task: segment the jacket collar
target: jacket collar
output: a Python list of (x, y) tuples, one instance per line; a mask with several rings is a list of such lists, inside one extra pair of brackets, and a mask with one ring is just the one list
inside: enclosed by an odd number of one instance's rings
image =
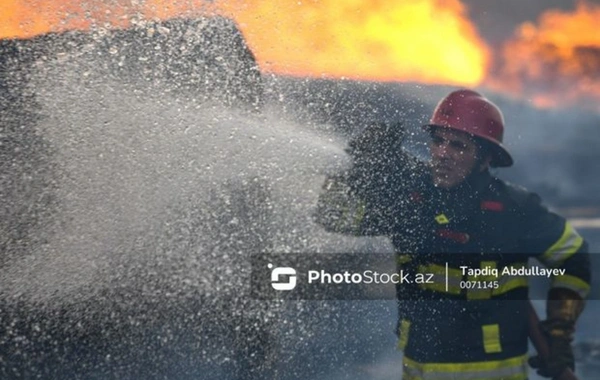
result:
[(448, 189), (439, 188), (434, 185), (431, 177), (428, 184), (431, 186), (433, 195), (444, 203), (449, 202), (458, 205), (464, 205), (469, 204), (473, 201), (479, 201), (490, 185), (493, 178), (487, 169), (483, 172), (470, 175), (464, 182), (454, 188)]

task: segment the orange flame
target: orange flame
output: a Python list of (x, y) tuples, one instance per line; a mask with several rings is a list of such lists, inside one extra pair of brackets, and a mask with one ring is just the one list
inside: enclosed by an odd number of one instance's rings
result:
[(239, 22), (262, 67), (268, 71), (301, 76), (322, 76), (385, 81), (410, 80), (431, 83), (445, 83), (475, 85), (482, 81), (487, 69), (487, 49), (466, 17), (466, 9), (459, 0), (418, 0), (407, 2), (393, 2), (382, 0), (358, 0), (341, 2), (337, 0), (278, 0), (235, 0), (221, 3), (223, 9)]
[(560, 105), (577, 105), (598, 110), (600, 102), (600, 35), (597, 24), (600, 20), (600, 5), (591, 5), (583, 1), (578, 3), (576, 9), (570, 13), (553, 10), (545, 12), (539, 19), (537, 25), (526, 23), (520, 26), (512, 40), (506, 43), (503, 50), (501, 64), (496, 68), (497, 72), (486, 81), (492, 88), (519, 95), (532, 100), (535, 105), (542, 107), (554, 107)]
[(25, 38), (49, 32), (58, 32), (75, 29), (86, 30), (93, 27), (114, 28), (125, 28), (139, 21), (146, 19), (166, 19), (181, 16), (195, 16), (210, 13), (209, 6), (205, 0), (168, 1), (164, 0), (112, 0), (108, 2), (101, 0), (2, 0), (0, 7), (0, 38), (20, 37)]
[[(215, 4), (221, 11), (237, 21), (264, 71), (288, 75), (388, 81), (414, 81), (432, 83), (475, 85), (483, 81), (488, 65), (488, 50), (465, 15), (466, 9), (459, 0), (416, 0), (409, 2), (392, 2), (381, 0), (357, 0), (341, 2), (337, 0), (225, 0)], [(184, 1), (156, 0), (113, 0), (108, 4), (98, 0), (83, 2), (75, 0), (3, 0), (0, 6), (0, 37), (27, 37), (46, 32), (70, 29), (86, 29), (93, 26), (126, 27), (138, 19), (165, 19), (183, 15), (190, 16), (206, 13), (210, 7), (206, 0)]]

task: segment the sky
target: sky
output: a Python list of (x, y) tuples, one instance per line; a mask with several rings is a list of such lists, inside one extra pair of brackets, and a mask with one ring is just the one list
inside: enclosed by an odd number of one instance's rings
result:
[[(522, 23), (527, 21), (534, 22), (545, 11), (551, 9), (558, 9), (569, 11), (574, 9), (578, 1), (572, 0), (462, 0), (460, 1), (468, 6), (471, 19), (474, 21), (482, 37), (488, 42), (493, 45), (497, 45), (501, 43), (512, 35), (516, 27)], [(594, 4), (600, 4), (600, 0), (587, 0), (587, 3)]]

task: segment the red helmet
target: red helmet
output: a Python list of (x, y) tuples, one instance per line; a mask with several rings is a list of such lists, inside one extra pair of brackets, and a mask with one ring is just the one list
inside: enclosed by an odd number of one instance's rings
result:
[(465, 132), (485, 140), (491, 143), (492, 151), (492, 158), (490, 165), (494, 167), (507, 167), (513, 165), (513, 159), (506, 149), (502, 144), (504, 129), (504, 118), (499, 108), (492, 102), (473, 90), (462, 89), (451, 93), (439, 102), (434, 111), (429, 124), (424, 127), (428, 128), (435, 127), (444, 127), (459, 131)]

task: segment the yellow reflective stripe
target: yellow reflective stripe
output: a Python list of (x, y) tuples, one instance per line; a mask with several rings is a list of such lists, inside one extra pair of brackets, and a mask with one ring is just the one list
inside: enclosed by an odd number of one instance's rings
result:
[[(435, 291), (440, 292), (452, 294), (456, 294), (457, 295), (461, 293), (460, 287), (460, 283), (454, 283), (449, 277), (448, 286), (448, 290), (446, 291), (445, 275), (433, 274), (433, 277), (431, 278), (431, 282), (429, 282), (418, 284), (421, 288)], [(425, 273), (424, 271), (420, 273)]]
[(491, 298), (493, 289), (489, 288), (485, 289), (471, 288), (472, 289), (467, 289), (467, 299), (472, 300), (478, 300), (487, 299)]
[[(497, 278), (495, 276), (491, 276), (469, 277), (469, 280), (486, 281), (497, 281), (499, 287), (495, 288), (476, 288), (468, 289), (467, 294), (467, 299), (471, 299), (475, 300), (486, 299), (506, 293), (520, 287), (528, 287), (528, 280), (526, 276), (519, 276), (507, 274), (508, 275), (500, 275), (505, 268), (514, 269), (527, 268), (527, 263), (514, 263), (516, 264), (506, 266), (498, 271), (499, 274)], [(484, 267), (482, 261), (482, 269)], [(492, 265), (487, 265), (492, 267)]]
[(358, 233), (363, 219), (366, 211), (366, 205), (364, 201), (360, 200), (355, 200), (354, 204), (351, 205), (355, 207), (350, 208), (351, 202), (346, 203), (342, 208), (341, 215), (336, 223), (335, 230), (338, 231), (346, 231), (356, 233)]
[(400, 350), (404, 350), (408, 342), (410, 326), (410, 321), (403, 319), (402, 318), (399, 329), (399, 334), (398, 349)]
[(459, 285), (454, 285), (448, 284), (448, 290), (446, 290), (445, 279), (437, 277), (434, 275), (432, 283), (425, 283), (419, 284), (421, 288), (429, 290), (437, 291), (438, 292), (456, 295), (461, 295), (461, 290)]
[(396, 258), (396, 261), (398, 265), (401, 265), (409, 262), (413, 259), (412, 258), (410, 255), (406, 254), (398, 254)]
[(558, 266), (579, 250), (583, 243), (583, 239), (573, 228), (569, 222), (565, 222), (565, 227), (562, 235), (539, 259), (545, 264), (550, 267), (554, 267)]
[[(515, 263), (498, 270), (499, 275), (497, 277), (493, 275), (487, 276), (469, 276), (468, 281), (477, 281), (482, 283), (481, 288), (477, 286), (466, 290), (466, 298), (473, 300), (488, 299), (494, 296), (503, 294), (520, 287), (528, 287), (528, 282), (527, 277), (523, 276), (509, 275), (501, 275), (503, 269), (508, 268), (520, 269), (527, 267), (527, 263)], [(419, 284), (421, 288), (449, 294), (458, 295), (462, 292), (461, 285), (461, 281), (463, 281), (462, 270), (448, 267), (448, 289), (446, 290), (445, 266), (433, 264), (418, 266), (419, 273), (428, 273), (433, 274), (432, 283), (427, 283)], [(490, 261), (481, 263), (481, 268), (489, 267), (495, 269), (498, 264), (495, 262)], [(495, 281), (499, 284), (497, 289), (490, 286), (490, 281)]]
[(360, 201), (355, 212), (354, 221), (353, 220), (353, 225), (359, 226), (361, 223), (365, 215), (366, 209), (366, 205), (364, 202)]
[[(495, 289), (493, 289), (492, 294), (494, 296), (506, 293), (517, 288), (522, 287), (528, 287), (528, 280), (526, 276), (503, 275), (499, 277), (498, 282), (499, 286)], [(518, 269), (525, 268), (529, 265), (524, 262), (522, 263), (516, 263), (504, 268), (511, 268)]]
[[(446, 272), (446, 270), (445, 266), (443, 266), (435, 264), (429, 264), (427, 265), (423, 265), (419, 266), (419, 270), (423, 272), (420, 273), (429, 273), (437, 275), (441, 275), (445, 276)], [(458, 274), (458, 276), (460, 276), (462, 271), (451, 268), (449, 268), (449, 276), (455, 276)]]
[(419, 363), (410, 359), (405, 356), (403, 360), (403, 379), (414, 380), (444, 380), (448, 379), (481, 380), (523, 380), (527, 379), (527, 355), (523, 355), (505, 360), (459, 363)]
[[(482, 284), (486, 284), (482, 288), (476, 287), (478, 286), (468, 289), (467, 290), (467, 299), (475, 300), (480, 299), (487, 299), (491, 298), (493, 290), (492, 286), (488, 287), (490, 281), (497, 281), (500, 276), (488, 275), (486, 276), (482, 275), (480, 276), (469, 276), (468, 279), (470, 281), (476, 281)], [(481, 269), (497, 269), (497, 263), (493, 261), (482, 261), (480, 265)]]
[(435, 219), (437, 223), (442, 225), (450, 223), (449, 222), (449, 220), (446, 215), (442, 213), (436, 216)]
[(479, 377), (463, 377), (462, 374), (457, 377), (453, 374), (448, 376), (438, 377), (425, 377), (418, 375), (414, 375), (410, 373), (410, 370), (405, 367), (402, 376), (402, 380), (455, 380), (459, 379), (474, 380), (528, 380), (527, 374), (517, 374), (505, 376), (495, 377), (487, 377), (483, 378)]
[(419, 265), (419, 273), (424, 273), (433, 274), (432, 283), (425, 283), (419, 284), (421, 288), (435, 291), (457, 295), (461, 294), (460, 283), (462, 279), (462, 271), (458, 269), (448, 268), (448, 290), (446, 290), (446, 267), (434, 264), (427, 265)]
[(499, 286), (497, 289), (493, 289), (492, 294), (494, 296), (506, 293), (517, 288), (522, 287), (528, 287), (528, 281), (527, 277), (523, 276), (503, 276), (499, 281)]
[(484, 349), (486, 353), (498, 353), (502, 351), (500, 340), (499, 324), (493, 324), (491, 325), (482, 325), (482, 331), (483, 337)]
[[(494, 261), (482, 261), (480, 266), (481, 266), (482, 269), (488, 268), (493, 269), (497, 269), (497, 263)], [(495, 276), (491, 275), (493, 276), (486, 276), (484, 277), (491, 278), (495, 278)]]
[(324, 192), (319, 197), (317, 214), (319, 223), (337, 232), (357, 234), (360, 230), (360, 226), (365, 215), (366, 206), (363, 200), (354, 195), (349, 186), (342, 177), (328, 177), (325, 181), (323, 188)]
[(561, 275), (559, 276), (554, 276), (551, 283), (552, 287), (568, 288), (576, 292), (583, 298), (587, 297), (590, 290), (590, 284), (589, 284), (577, 277), (570, 275)]

